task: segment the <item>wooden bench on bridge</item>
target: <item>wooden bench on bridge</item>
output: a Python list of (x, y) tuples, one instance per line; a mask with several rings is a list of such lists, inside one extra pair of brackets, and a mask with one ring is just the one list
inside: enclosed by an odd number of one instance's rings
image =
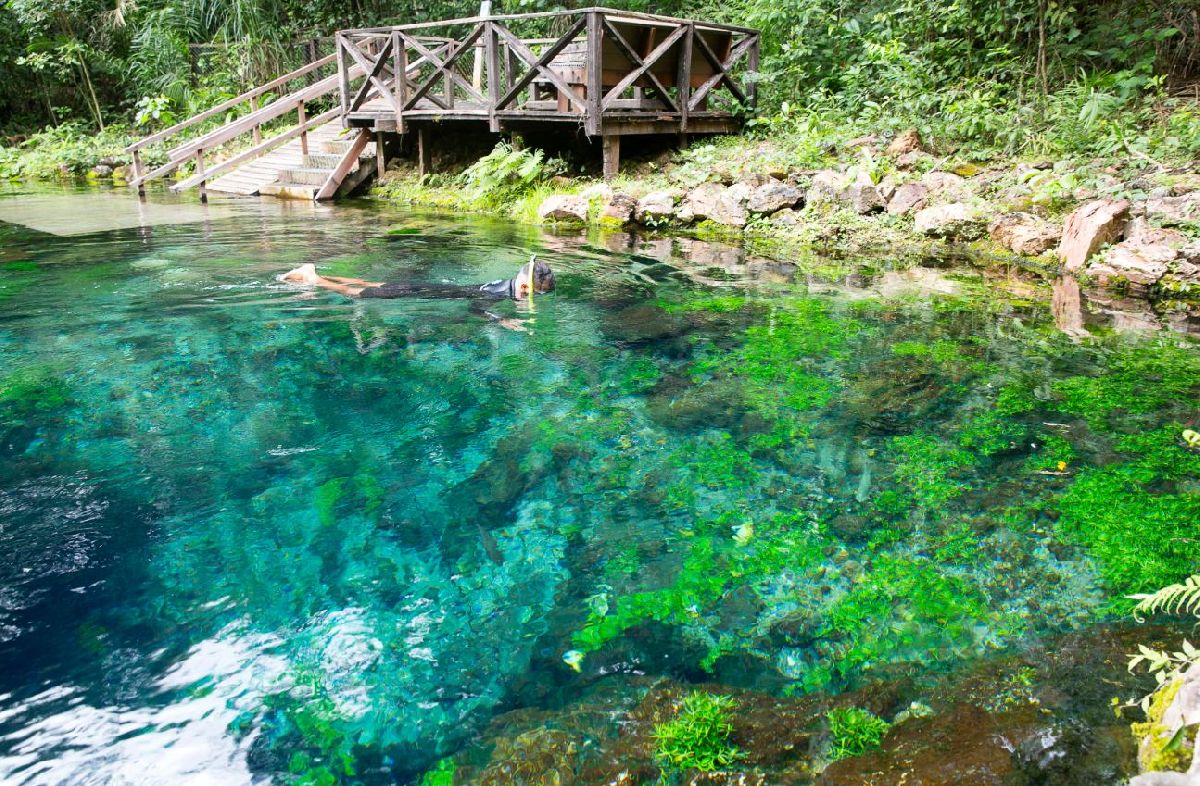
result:
[[(475, 124), (494, 133), (519, 133), (548, 124), (603, 142), (605, 177), (618, 173), (621, 137), (633, 134), (717, 134), (737, 132), (756, 104), (759, 33), (748, 28), (601, 8), (570, 11), (477, 17), (337, 32), (336, 53), (132, 145), (134, 177), (130, 184), (138, 186), (190, 164), (194, 172), (172, 187), (328, 199), (383, 168), (386, 136), (415, 134), (420, 171), (430, 171), (430, 131), (437, 124)], [(139, 151), (246, 103), (249, 113), (170, 150), (168, 163), (146, 172)], [(251, 148), (206, 166), (205, 155), (251, 133)], [(296, 124), (263, 142), (263, 128), (296, 111)], [(262, 96), (304, 76), (306, 85), (261, 106)], [(310, 133), (320, 139), (321, 151), (309, 150)], [(308, 108), (332, 106), (310, 118)]]

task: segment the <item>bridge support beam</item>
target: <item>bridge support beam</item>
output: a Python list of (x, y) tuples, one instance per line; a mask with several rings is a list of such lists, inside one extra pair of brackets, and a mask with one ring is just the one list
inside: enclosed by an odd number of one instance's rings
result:
[(428, 137), (427, 129), (423, 124), (417, 128), (417, 145), (418, 175), (423, 176), (432, 173), (431, 156), (431, 152)]
[(619, 174), (620, 158), (620, 135), (609, 134), (602, 137), (603, 143), (603, 176), (605, 180), (610, 180), (615, 178)]

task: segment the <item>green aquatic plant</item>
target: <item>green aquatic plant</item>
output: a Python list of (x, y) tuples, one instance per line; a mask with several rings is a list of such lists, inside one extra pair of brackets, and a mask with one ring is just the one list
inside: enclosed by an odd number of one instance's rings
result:
[(454, 786), (454, 782), (457, 765), (452, 758), (447, 757), (438, 761), (434, 768), (425, 772), (418, 782), (418, 786)]
[(1200, 540), (1195, 537), (1195, 523), (1200, 520), (1200, 497), (1190, 487), (1200, 478), (1200, 456), (1180, 443), (1180, 425), (1169, 425), (1156, 430), (1118, 438), (1113, 447), (1122, 460), (1081, 470), (1055, 505), (1060, 512), (1059, 528), (1065, 535), (1086, 547), (1097, 561), (1106, 584), (1119, 595), (1147, 592), (1190, 575), (1200, 560)]
[(890, 440), (889, 448), (897, 454), (897, 461), (894, 472), (894, 480), (910, 494), (917, 505), (928, 510), (940, 509), (947, 502), (965, 492), (970, 487), (961, 477), (966, 469), (974, 465), (974, 459), (970, 453), (947, 444), (932, 434), (918, 433), (910, 435), (895, 437)]
[(829, 753), (830, 760), (835, 761), (856, 756), (879, 747), (884, 736), (890, 727), (889, 723), (867, 710), (855, 707), (843, 707), (830, 710), (827, 716), (831, 737)]
[(656, 742), (656, 758), (668, 770), (696, 770), (710, 772), (730, 767), (739, 758), (739, 750), (729, 742), (733, 731), (732, 714), (737, 705), (733, 697), (704, 693), (691, 693), (683, 699), (674, 718), (656, 725), (653, 735)]

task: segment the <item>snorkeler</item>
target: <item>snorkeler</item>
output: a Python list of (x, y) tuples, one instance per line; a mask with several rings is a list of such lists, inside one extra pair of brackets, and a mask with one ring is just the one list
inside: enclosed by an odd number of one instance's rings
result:
[(278, 277), (279, 282), (320, 287), (351, 297), (388, 299), (410, 297), (416, 298), (527, 299), (531, 293), (544, 294), (555, 290), (555, 275), (547, 263), (538, 261), (535, 254), (512, 279), (494, 281), (476, 287), (440, 284), (418, 284), (370, 282), (362, 279), (319, 275), (310, 262)]

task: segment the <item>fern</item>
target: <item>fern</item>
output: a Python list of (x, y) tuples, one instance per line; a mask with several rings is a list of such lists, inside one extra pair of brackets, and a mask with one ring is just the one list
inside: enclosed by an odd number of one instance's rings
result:
[(1182, 583), (1169, 585), (1152, 593), (1132, 595), (1128, 598), (1138, 601), (1134, 611), (1135, 615), (1142, 622), (1142, 615), (1164, 612), (1174, 614), (1187, 614), (1200, 616), (1200, 573), (1189, 577)]
[(533, 190), (550, 177), (563, 171), (563, 163), (554, 159), (547, 160), (541, 150), (518, 150), (502, 141), (487, 155), (468, 168), (462, 175), (462, 183), (467, 188), (469, 201), (485, 207), (492, 207), (514, 202)]

